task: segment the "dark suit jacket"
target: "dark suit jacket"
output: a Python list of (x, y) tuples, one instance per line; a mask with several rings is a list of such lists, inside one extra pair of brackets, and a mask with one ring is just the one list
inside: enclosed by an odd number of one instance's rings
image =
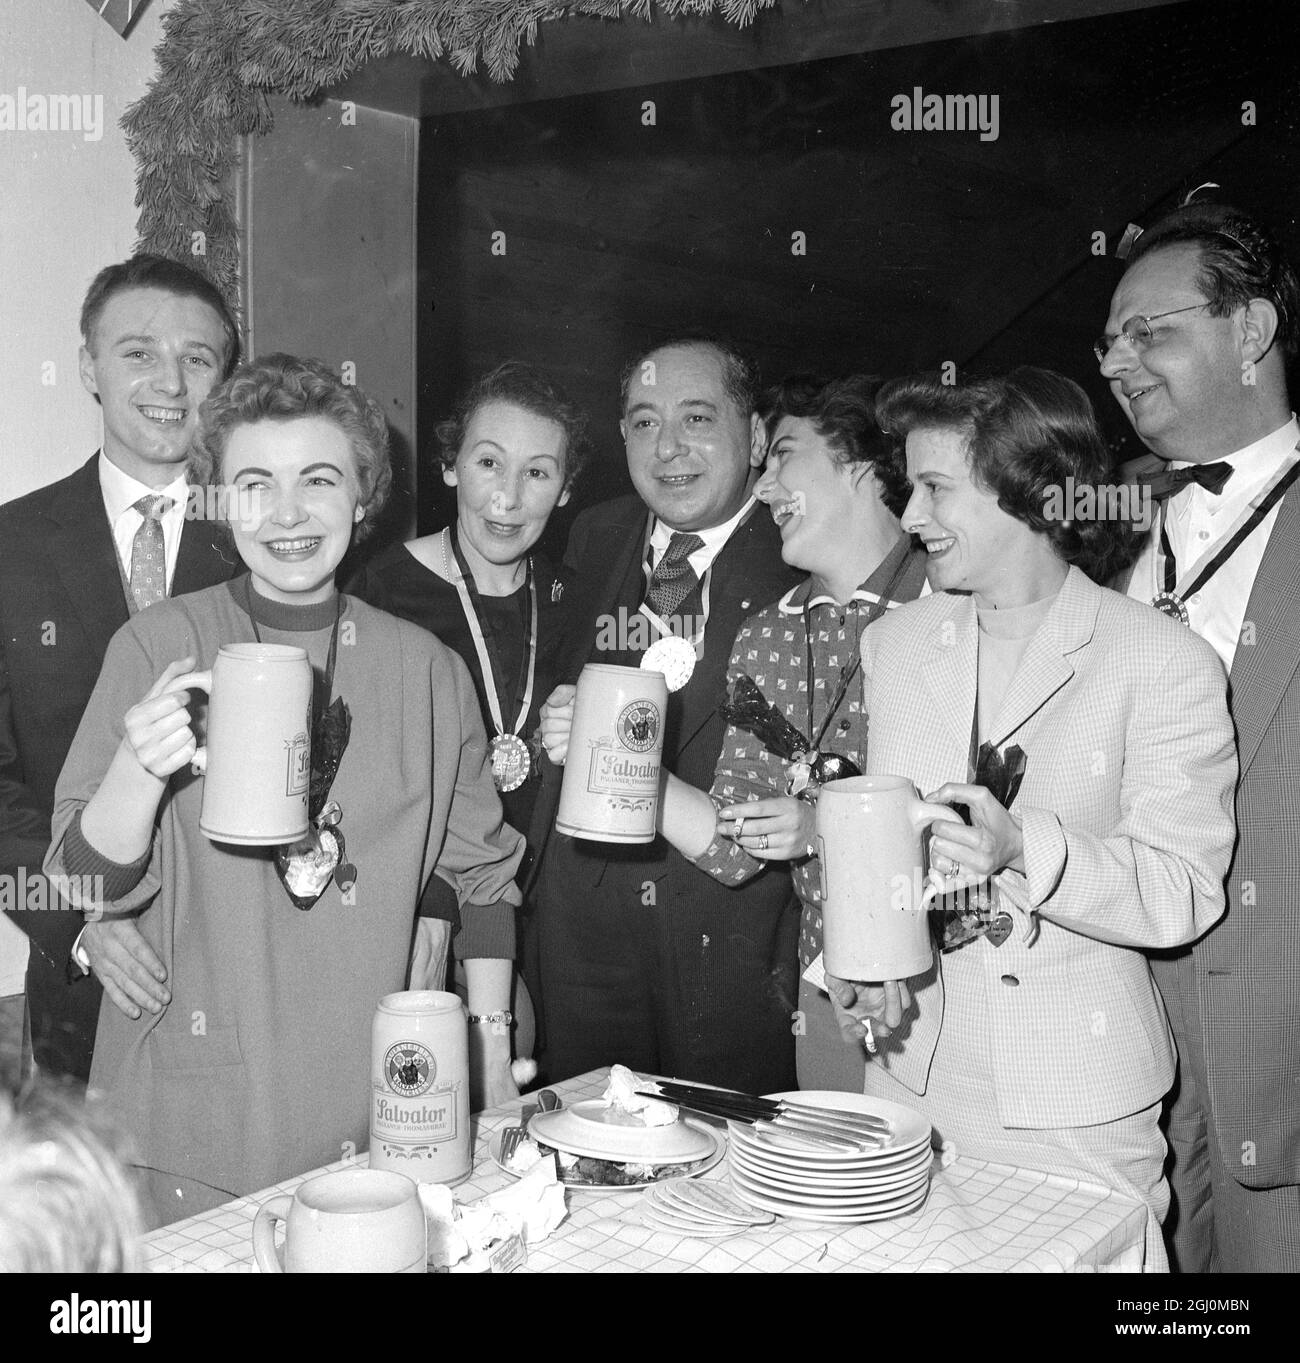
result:
[[(70, 476), (0, 507), (0, 870), (17, 878), (22, 867), (28, 886), (39, 873), (48, 844), (55, 783), (98, 675), (109, 638), (129, 618), (118, 562), (100, 490), (96, 455)], [(101, 991), (96, 981), (66, 982), (67, 961), (82, 919), (52, 895), (35, 896), (53, 905), (39, 912), (15, 906), (11, 919), (28, 934), (31, 946), (27, 984), (35, 1056), (42, 1068), (87, 1078)], [(188, 521), (183, 530), (173, 584), (174, 596), (231, 578), (239, 559), (223, 534), (208, 522)]]
[(1229, 680), (1230, 707), (1236, 728), (1240, 768), (1235, 804), (1239, 838), (1227, 880), (1228, 911), (1223, 921), (1194, 947), (1193, 956), (1214, 1120), (1225, 1164), (1240, 1184), (1258, 1188), (1300, 1184), (1300, 490), (1285, 495), (1251, 592)]
[[(797, 905), (786, 866), (777, 865), (740, 887), (727, 887), (695, 868), (660, 839), (645, 849), (583, 842), (584, 856), (573, 865), (572, 891), (599, 913), (601, 895), (628, 894), (628, 885), (656, 879), (674, 910), (678, 1005), (683, 1047), (690, 1053), (704, 1044), (698, 1034), (726, 1031), (739, 1064), (756, 1064), (752, 1082), (761, 1082), (764, 1044), (772, 1054), (770, 1074), (793, 1073), (790, 1016), (797, 999)], [(802, 576), (781, 562), (779, 532), (761, 505), (732, 535), (713, 564), (704, 652), (687, 686), (670, 698), (663, 754), (664, 765), (694, 787), (709, 790), (726, 728), (717, 708), (727, 695), (727, 666), (742, 619), (780, 597)], [(644, 595), (643, 552), (649, 516), (643, 503), (633, 495), (586, 510), (574, 522), (561, 578), (565, 581), (556, 681), (574, 683), (587, 661), (636, 665), (637, 653), (596, 649), (601, 618), (634, 619)], [(547, 855), (570, 858), (574, 841), (553, 832), (563, 772), (543, 760), (543, 786), (535, 807), (530, 845), (538, 850), (527, 884), (531, 888)], [(750, 989), (766, 991), (770, 1036), (760, 1044), (744, 1008), (727, 1010), (726, 990), (745, 985), (728, 977), (732, 968), (748, 973)], [(734, 953), (713, 966), (700, 963), (700, 936), (735, 943)], [(709, 1061), (701, 1060), (692, 1076), (706, 1080)], [(729, 1078), (736, 1087), (745, 1081), (744, 1069), (734, 1069)], [(748, 965), (736, 963), (741, 952), (749, 954)], [(538, 905), (539, 915), (548, 913), (544, 899)]]
[[(1300, 546), (1300, 491), (1292, 489), (1283, 499), (1251, 591), (1229, 679), (1229, 706), (1237, 736), (1239, 768), (1235, 805), (1238, 836), (1226, 883), (1228, 912), (1190, 951), (1215, 1128), (1225, 1168), (1245, 1187), (1264, 1188), (1300, 1184)], [(1152, 965), (1162, 989), (1182, 977), (1156, 960)], [(1114, 584), (1127, 591), (1131, 569)]]

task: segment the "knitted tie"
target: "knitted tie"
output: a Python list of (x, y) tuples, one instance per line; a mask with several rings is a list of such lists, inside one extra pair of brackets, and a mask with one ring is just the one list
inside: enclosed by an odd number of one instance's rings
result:
[(682, 603), (698, 585), (698, 579), (688, 560), (688, 556), (703, 546), (703, 540), (695, 534), (674, 532), (667, 547), (651, 576), (647, 596), (647, 603), (663, 620), (674, 616)]
[(141, 497), (132, 507), (143, 519), (133, 538), (129, 582), (136, 609), (140, 611), (166, 597), (166, 561), (164, 536), (160, 518), (173, 504), (172, 499), (154, 494)]

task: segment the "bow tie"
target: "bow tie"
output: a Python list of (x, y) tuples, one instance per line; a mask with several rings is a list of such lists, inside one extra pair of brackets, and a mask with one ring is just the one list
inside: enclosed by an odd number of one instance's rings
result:
[(1175, 494), (1192, 482), (1197, 483), (1213, 495), (1219, 495), (1233, 473), (1233, 466), (1225, 461), (1206, 464), (1195, 464), (1179, 470), (1170, 470), (1164, 460), (1151, 456), (1126, 466), (1124, 471), (1130, 481), (1135, 480), (1147, 484), (1153, 497), (1162, 500)]

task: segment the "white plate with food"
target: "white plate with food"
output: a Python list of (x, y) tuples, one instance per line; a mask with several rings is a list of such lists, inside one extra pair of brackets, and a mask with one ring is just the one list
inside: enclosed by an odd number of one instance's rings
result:
[[(545, 1153), (555, 1152), (559, 1181), (572, 1191), (611, 1192), (639, 1191), (668, 1180), (697, 1177), (716, 1166), (725, 1152), (726, 1143), (724, 1135), (700, 1123), (698, 1128), (708, 1139), (707, 1151), (695, 1161), (647, 1162), (643, 1160), (616, 1161), (559, 1150), (533, 1138), (522, 1145), (534, 1144)], [(489, 1155), (498, 1168), (516, 1179), (525, 1171), (508, 1167), (500, 1158), (500, 1147), (504, 1132), (497, 1132), (489, 1140)]]
[(529, 1123), (528, 1134), (536, 1142), (580, 1156), (615, 1162), (633, 1161), (654, 1164), (691, 1163), (710, 1155), (718, 1138), (714, 1131), (701, 1122), (679, 1118), (664, 1125), (647, 1125), (636, 1117), (600, 1100), (588, 1100), (562, 1109), (533, 1116)]

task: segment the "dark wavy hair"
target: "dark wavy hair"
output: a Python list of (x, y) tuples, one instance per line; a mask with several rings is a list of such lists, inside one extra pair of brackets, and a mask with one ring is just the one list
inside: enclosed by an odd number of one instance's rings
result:
[(507, 402), (559, 426), (563, 430), (562, 469), (564, 489), (570, 490), (588, 459), (587, 415), (569, 400), (566, 394), (537, 368), (523, 361), (508, 360), (478, 378), (458, 399), (450, 416), (435, 427), (435, 434), (438, 444), (438, 462), (443, 469), (451, 469), (454, 465), (466, 431), (476, 412), (487, 403), (495, 401)]
[(356, 387), (344, 384), (324, 362), (275, 352), (246, 363), (210, 393), (199, 410), (198, 427), (186, 467), (191, 485), (221, 486), (221, 463), (231, 432), (239, 427), (263, 421), (285, 421), (301, 417), (321, 416), (337, 425), (348, 439), (355, 457), (365, 515), (354, 534), (358, 542), (371, 532), (390, 491), (392, 479), (387, 422), (378, 404)]
[(910, 497), (910, 488), (898, 443), (882, 432), (877, 419), (876, 400), (883, 381), (876, 376), (852, 375), (829, 380), (820, 375), (803, 373), (790, 376), (765, 391), (758, 405), (770, 439), (783, 416), (808, 420), (819, 436), (827, 442), (841, 463), (868, 465), (880, 485), (882, 502), (893, 515), (900, 515)]
[(721, 365), (724, 388), (742, 416), (747, 417), (757, 409), (761, 383), (756, 363), (731, 341), (707, 331), (687, 331), (672, 336), (640, 351), (625, 363), (620, 373), (620, 411), (626, 413), (630, 387), (635, 374), (650, 357), (664, 350), (678, 348), (700, 348), (713, 350)]
[(194, 298), (210, 307), (219, 318), (226, 337), (227, 347), (223, 377), (229, 376), (239, 360), (241, 347), (238, 329), (224, 297), (211, 281), (194, 269), (184, 264), (156, 254), (140, 253), (124, 261), (101, 269), (92, 281), (82, 304), (80, 326), (84, 344), (91, 350), (96, 326), (109, 300), (116, 294), (132, 289), (157, 289), (177, 296)]
[(1300, 284), (1295, 271), (1274, 235), (1259, 220), (1228, 204), (1197, 200), (1184, 204), (1141, 233), (1128, 257), (1128, 268), (1155, 251), (1183, 244), (1195, 246), (1200, 253), (1196, 284), (1208, 301), (1211, 315), (1225, 317), (1254, 298), (1268, 299), (1278, 311), (1278, 340), (1284, 355), (1293, 360), (1300, 349)]
[(1069, 477), (1076, 486), (1102, 486), (1110, 477), (1110, 459), (1087, 394), (1072, 380), (1043, 368), (1022, 365), (1006, 375), (949, 386), (930, 374), (898, 379), (883, 384), (877, 399), (877, 415), (882, 429), (901, 444), (910, 430), (937, 429), (956, 431), (965, 437), (973, 482), (995, 494), (1000, 509), (1048, 538), (1057, 555), (1103, 585), (1135, 560), (1144, 538), (1131, 519), (1063, 520), (1046, 514), (1054, 492), (1063, 495)]

